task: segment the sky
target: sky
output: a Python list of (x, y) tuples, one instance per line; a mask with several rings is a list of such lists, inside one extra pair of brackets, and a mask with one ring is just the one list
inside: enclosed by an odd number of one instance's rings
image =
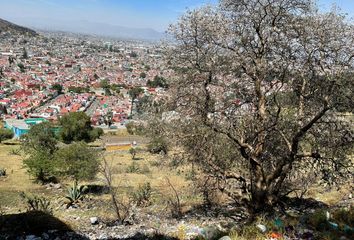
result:
[[(219, 0), (0, 0), (0, 18), (19, 23), (29, 23), (25, 25), (31, 25), (31, 22), (40, 21), (65, 21), (69, 22), (82, 21), (96, 22), (135, 28), (151, 28), (161, 32), (165, 30), (169, 24), (176, 22), (179, 16), (188, 9), (192, 9), (207, 4), (216, 4)], [(342, 10), (354, 17), (354, 0), (319, 0), (319, 8), (324, 11), (330, 9), (333, 3), (336, 3)]]

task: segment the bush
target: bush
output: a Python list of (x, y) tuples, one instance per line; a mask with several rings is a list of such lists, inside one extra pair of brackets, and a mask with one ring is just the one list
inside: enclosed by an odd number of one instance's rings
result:
[(6, 169), (4, 168), (0, 168), (0, 177), (2, 177), (6, 176)]
[(135, 160), (136, 158), (136, 154), (138, 153), (138, 149), (133, 147), (129, 149), (129, 153), (131, 154), (132, 158), (132, 160)]
[(162, 137), (154, 137), (147, 146), (147, 148), (149, 152), (154, 154), (158, 154), (162, 152), (162, 153), (167, 154), (168, 150), (168, 145), (166, 140)]
[(48, 214), (52, 214), (52, 209), (50, 201), (45, 198), (46, 197), (35, 196), (31, 196), (27, 195), (23, 192), (21, 193), (20, 194), (21, 198), (23, 199), (27, 207), (27, 211), (40, 211), (44, 212)]
[(19, 156), (21, 155), (21, 149), (17, 148), (15, 149), (11, 149), (9, 152), (10, 155), (14, 155)]
[(79, 143), (74, 143), (66, 147), (59, 149), (55, 154), (56, 167), (59, 175), (64, 176), (72, 177), (76, 180), (90, 180), (94, 178), (99, 169), (99, 163), (98, 152), (90, 148), (86, 143), (82, 142), (77, 142)]
[(27, 169), (27, 172), (34, 177), (35, 177), (35, 181), (38, 182), (43, 183), (51, 181), (51, 179), (53, 179), (55, 172), (55, 162), (52, 154), (47, 153), (49, 152), (40, 151), (36, 151), (38, 152), (33, 152), (23, 161), (24, 165)]
[(152, 190), (151, 185), (148, 181), (146, 184), (140, 185), (136, 191), (132, 193), (132, 199), (137, 205), (138, 206), (146, 206), (150, 205), (151, 202), (150, 201), (152, 194)]
[(12, 139), (14, 135), (12, 130), (7, 129), (3, 128), (0, 128), (0, 143), (5, 140), (10, 139)]
[(134, 122), (130, 122), (125, 125), (127, 129), (127, 132), (131, 135), (140, 135), (144, 134), (144, 130), (145, 130), (143, 126), (140, 124)]
[(135, 162), (134, 162), (128, 166), (126, 170), (126, 173), (140, 173), (140, 169), (139, 165)]

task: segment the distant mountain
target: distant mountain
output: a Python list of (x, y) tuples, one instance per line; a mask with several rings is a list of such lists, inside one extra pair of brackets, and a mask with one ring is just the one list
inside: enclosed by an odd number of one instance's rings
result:
[(0, 17), (0, 33), (3, 32), (9, 32), (13, 34), (18, 34), (32, 36), (36, 36), (38, 35), (35, 31), (25, 27), (20, 26), (2, 19)]
[(17, 18), (16, 22), (22, 25), (34, 28), (40, 30), (60, 31), (77, 33), (95, 35), (110, 37), (129, 40), (143, 40), (156, 41), (161, 39), (165, 37), (165, 34), (149, 28), (134, 28), (126, 27), (104, 23), (93, 22), (85, 21), (74, 21), (58, 20), (54, 20), (35, 18)]

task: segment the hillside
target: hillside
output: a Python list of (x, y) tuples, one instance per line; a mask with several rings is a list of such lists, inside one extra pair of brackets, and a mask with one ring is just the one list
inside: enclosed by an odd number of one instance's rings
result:
[(0, 18), (0, 33), (5, 32), (9, 32), (14, 34), (18, 34), (31, 36), (35, 36), (38, 34), (33, 30), (29, 29), (15, 24), (7, 21)]

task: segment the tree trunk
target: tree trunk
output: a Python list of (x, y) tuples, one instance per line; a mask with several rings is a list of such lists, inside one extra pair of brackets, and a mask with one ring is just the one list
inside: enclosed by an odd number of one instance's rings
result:
[(260, 172), (261, 167), (257, 165), (257, 168), (251, 171), (252, 175), (251, 184), (251, 212), (256, 213), (258, 213), (271, 210), (274, 203), (275, 196), (273, 196), (270, 188), (266, 181), (266, 180), (261, 171)]

